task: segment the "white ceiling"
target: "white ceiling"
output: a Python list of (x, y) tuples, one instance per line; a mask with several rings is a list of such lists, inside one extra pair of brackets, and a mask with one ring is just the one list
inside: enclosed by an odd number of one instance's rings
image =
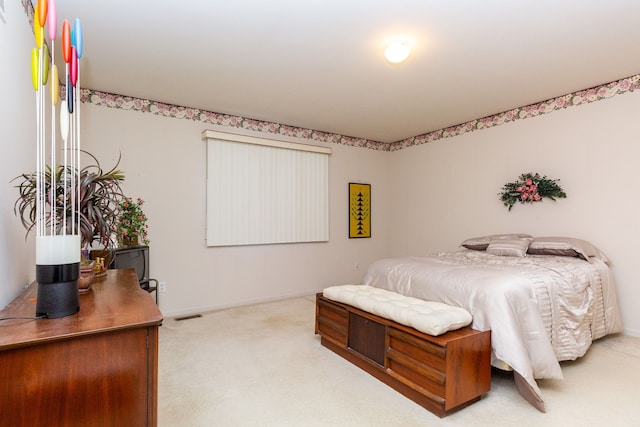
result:
[[(185, 2), (154, 0), (57, 0), (58, 26), (64, 18), (82, 20), (84, 49), (81, 61), (81, 85), (86, 88), (173, 104), (385, 142), (393, 142), (640, 73), (640, 0), (283, 0), (205, 0)], [(409, 37), (414, 51), (404, 65), (387, 64), (382, 54), (387, 40), (400, 35)]]

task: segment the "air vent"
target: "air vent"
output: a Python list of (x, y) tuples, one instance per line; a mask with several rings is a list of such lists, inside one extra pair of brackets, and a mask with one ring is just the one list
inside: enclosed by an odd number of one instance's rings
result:
[(199, 318), (203, 316), (200, 314), (194, 314), (192, 315), (184, 316), (180, 317), (176, 317), (175, 320), (178, 321), (188, 320), (190, 319)]

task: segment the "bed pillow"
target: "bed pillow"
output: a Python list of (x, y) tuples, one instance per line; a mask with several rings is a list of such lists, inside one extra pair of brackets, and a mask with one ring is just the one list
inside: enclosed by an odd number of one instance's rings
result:
[(467, 239), (461, 243), (461, 246), (468, 249), (482, 251), (486, 250), (492, 240), (502, 239), (525, 238), (532, 238), (533, 236), (527, 234), (517, 233), (510, 234), (497, 234), (478, 237)]
[(516, 237), (512, 238), (504, 238), (491, 240), (485, 252), (495, 255), (518, 257), (522, 257), (526, 256), (528, 247), (532, 240), (532, 238), (521, 238)]
[(549, 237), (535, 237), (529, 246), (528, 253), (538, 255), (554, 255), (579, 257), (589, 261), (591, 257), (597, 258), (609, 264), (608, 258), (597, 248), (589, 242), (581, 239), (566, 237), (551, 236)]

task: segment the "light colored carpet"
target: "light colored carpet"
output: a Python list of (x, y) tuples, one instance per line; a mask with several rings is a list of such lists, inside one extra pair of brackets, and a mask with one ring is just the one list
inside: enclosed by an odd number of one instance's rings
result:
[(594, 343), (586, 356), (574, 362), (563, 362), (564, 380), (539, 381), (546, 403), (547, 413), (541, 413), (527, 403), (517, 392), (511, 374), (494, 370), (492, 377), (492, 390), (478, 402), (442, 420), (322, 346), (314, 331), (315, 299), (311, 296), (203, 314), (201, 318), (179, 321), (167, 318), (160, 329), (159, 372), (159, 423), (160, 427), (305, 426), (546, 426), (640, 426), (640, 401), (638, 391), (640, 380), (640, 339), (626, 336), (607, 337)]

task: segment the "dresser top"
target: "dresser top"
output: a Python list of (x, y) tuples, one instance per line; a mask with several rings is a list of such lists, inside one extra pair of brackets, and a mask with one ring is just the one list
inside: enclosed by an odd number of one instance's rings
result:
[[(0, 320), (0, 351), (37, 344), (48, 341), (63, 340), (80, 336), (124, 329), (158, 325), (162, 322), (162, 314), (151, 296), (139, 286), (134, 268), (133, 269), (107, 270), (107, 276), (95, 280), (89, 291), (79, 296), (80, 311), (73, 315), (57, 319), (17, 320)], [(21, 294), (0, 312), (0, 318), (13, 317), (35, 317), (37, 292), (37, 283), (34, 282)]]

